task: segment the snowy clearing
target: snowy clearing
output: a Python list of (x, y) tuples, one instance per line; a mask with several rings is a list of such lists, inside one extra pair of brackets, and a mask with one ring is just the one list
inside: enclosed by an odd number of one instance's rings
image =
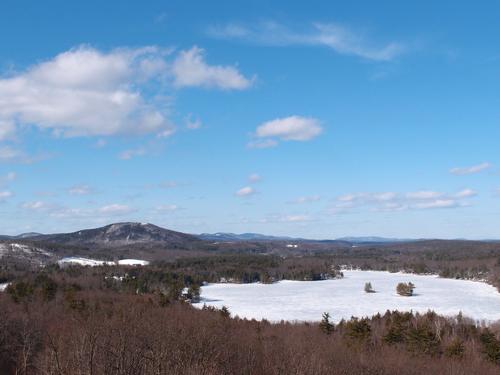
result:
[(123, 260), (119, 260), (118, 263), (120, 265), (128, 265), (141, 266), (145, 266), (149, 264), (149, 262), (144, 260), (134, 259), (121, 259)]
[(116, 262), (112, 261), (107, 261), (78, 257), (67, 257), (58, 261), (58, 265), (68, 265), (75, 264), (94, 267), (94, 266), (113, 265), (123, 265), (144, 266), (149, 264), (149, 262), (144, 260), (134, 259), (123, 259)]
[(0, 292), (6, 291), (4, 290), (8, 287), (9, 283), (0, 283)]
[(114, 265), (115, 263), (116, 262), (108, 261), (96, 260), (87, 258), (75, 257), (69, 257), (59, 260), (58, 263), (59, 265), (76, 264), (84, 266), (95, 266), (110, 265)]
[[(273, 284), (211, 284), (202, 287), (201, 302), (193, 305), (200, 309), (204, 304), (220, 308), (224, 305), (228, 307), (233, 316), (274, 321), (320, 321), (323, 312), (329, 312), (333, 320), (337, 322), (343, 318), (371, 316), (378, 312), (383, 313), (388, 309), (404, 311), (425, 312), (430, 309), (442, 315), (453, 316), (460, 312), (476, 320), (484, 320), (489, 322), (500, 320), (500, 295), (494, 287), (481, 282), (440, 278), (436, 276), (369, 271), (345, 270), (343, 279), (320, 281), (283, 281)], [(411, 282), (415, 284), (415, 295), (411, 297), (404, 297), (397, 295), (395, 290), (398, 282)], [(364, 284), (370, 281), (376, 293), (364, 293)]]

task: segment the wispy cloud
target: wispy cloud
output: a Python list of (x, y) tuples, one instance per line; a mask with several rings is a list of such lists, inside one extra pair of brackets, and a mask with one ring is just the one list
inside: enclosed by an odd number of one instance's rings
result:
[(257, 191), (253, 187), (249, 186), (246, 186), (236, 191), (235, 195), (239, 197), (248, 197), (253, 195), (256, 194)]
[(41, 215), (46, 218), (47, 216), (59, 219), (66, 219), (70, 220), (79, 219), (94, 219), (107, 221), (114, 217), (121, 216), (126, 216), (131, 214), (137, 212), (137, 209), (125, 204), (113, 203), (95, 207), (69, 207), (65, 205), (54, 202), (39, 201), (28, 201), (21, 204), (20, 207), (24, 210), (30, 212), (31, 215)]
[(99, 139), (95, 142), (93, 146), (96, 148), (102, 148), (106, 146), (107, 145), (107, 141), (105, 139), (101, 138)]
[(3, 176), (0, 176), (0, 186), (3, 185), (5, 185), (17, 179), (17, 174), (14, 172), (10, 172)]
[(164, 205), (159, 205), (155, 207), (155, 211), (159, 213), (166, 213), (173, 212), (179, 210), (179, 208), (177, 205), (171, 204), (166, 204)]
[(314, 220), (310, 215), (304, 214), (273, 214), (259, 220), (259, 223), (306, 223)]
[(20, 206), (24, 209), (32, 211), (38, 211), (47, 210), (53, 207), (54, 206), (50, 204), (43, 201), (32, 201), (30, 202), (25, 202)]
[(4, 201), (13, 196), (13, 193), (11, 191), (5, 190), (7, 191), (0, 191), (0, 202), (4, 202)]
[(217, 88), (227, 90), (243, 90), (249, 88), (253, 83), (254, 78), (247, 78), (240, 73), (236, 67), (232, 66), (223, 66), (219, 65), (215, 66), (208, 65), (205, 61), (204, 56), (204, 50), (196, 46), (188, 50), (181, 51), (172, 64), (172, 72), (174, 79), (174, 85), (178, 87), (198, 87)]
[(251, 183), (256, 183), (262, 180), (262, 178), (259, 174), (255, 173), (252, 174), (248, 176), (248, 181)]
[(126, 150), (120, 153), (118, 157), (123, 160), (129, 160), (136, 157), (140, 156), (144, 156), (146, 154), (146, 150), (144, 148), (140, 147), (138, 148)]
[(290, 203), (297, 204), (303, 204), (317, 202), (321, 200), (321, 197), (318, 195), (314, 195), (312, 196), (306, 196), (300, 197), (291, 201)]
[(388, 192), (366, 192), (345, 194), (337, 197), (336, 202), (330, 210), (331, 213), (336, 214), (355, 212), (360, 210), (367, 209), (373, 212), (393, 212), (411, 210), (417, 210), (464, 207), (470, 206), (470, 199), (476, 196), (477, 192), (471, 189), (464, 189), (456, 193), (450, 194), (428, 190), (423, 190), (404, 193)]
[(79, 184), (81, 185), (75, 185), (69, 188), (67, 191), (70, 195), (86, 195), (90, 194), (94, 191), (89, 185), (83, 184)]
[(450, 169), (450, 173), (456, 175), (466, 175), (479, 173), (492, 167), (492, 164), (488, 162), (485, 162), (480, 164), (467, 167), (457, 167)]
[(199, 118), (194, 116), (193, 114), (189, 114), (185, 119), (185, 127), (190, 130), (196, 130), (201, 128), (202, 126), (202, 122)]
[(451, 208), (463, 206), (467, 206), (466, 205), (459, 201), (454, 199), (434, 199), (436, 200), (425, 201), (427, 202), (416, 203), (412, 208), (421, 209), (445, 208)]
[(27, 158), (25, 154), (20, 150), (7, 145), (3, 145), (5, 146), (0, 146), (0, 162), (21, 162), (23, 161)]
[(121, 204), (112, 204), (104, 206), (100, 207), (97, 211), (102, 214), (113, 216), (117, 216), (129, 214), (135, 211), (137, 211), (127, 205)]
[(286, 215), (282, 217), (280, 221), (285, 222), (293, 223), (302, 222), (311, 221), (311, 220), (310, 216), (306, 215)]
[(266, 139), (262, 140), (253, 140), (247, 143), (247, 147), (251, 149), (262, 149), (276, 147), (278, 144), (278, 142), (272, 139)]
[(477, 192), (472, 189), (466, 188), (468, 189), (464, 189), (455, 194), (454, 195), (455, 198), (466, 198), (473, 197), (477, 195)]
[(208, 29), (208, 34), (213, 37), (223, 39), (236, 39), (262, 45), (275, 46), (288, 46), (292, 45), (313, 46), (321, 46), (329, 48), (342, 55), (351, 55), (374, 61), (390, 61), (405, 52), (408, 48), (401, 42), (373, 43), (366, 36), (347, 27), (336, 23), (314, 23), (309, 25), (301, 30), (294, 30), (282, 24), (272, 21), (257, 23), (253, 26), (235, 23), (223, 25), (213, 26)]

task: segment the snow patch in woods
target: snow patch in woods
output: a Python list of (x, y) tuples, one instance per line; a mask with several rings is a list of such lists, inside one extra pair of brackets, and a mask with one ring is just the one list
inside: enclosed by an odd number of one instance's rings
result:
[(4, 290), (8, 287), (9, 283), (0, 283), (0, 292), (6, 291)]
[[(432, 310), (441, 315), (454, 316), (460, 312), (474, 319), (489, 322), (500, 320), (500, 294), (493, 286), (480, 282), (440, 278), (433, 275), (421, 275), (375, 271), (345, 270), (343, 279), (319, 281), (283, 281), (272, 284), (210, 284), (201, 288), (201, 302), (193, 305), (198, 308), (202, 308), (204, 304), (219, 308), (227, 306), (232, 315), (250, 319), (277, 321), (320, 321), (323, 312), (329, 312), (334, 322), (353, 317), (370, 316), (390, 310), (425, 312)], [(396, 285), (401, 282), (411, 282), (416, 285), (414, 297), (403, 297), (396, 294)], [(376, 293), (366, 293), (363, 286), (370, 281)]]

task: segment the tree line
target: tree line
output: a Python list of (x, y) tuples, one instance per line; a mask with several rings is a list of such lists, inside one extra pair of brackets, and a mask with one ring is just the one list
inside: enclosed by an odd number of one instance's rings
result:
[[(352, 318), (335, 324), (327, 313), (321, 323), (274, 323), (241, 319), (235, 316), (226, 308), (219, 310), (213, 308), (195, 309), (178, 293), (167, 294), (170, 285), (188, 286), (186, 277), (166, 278), (162, 288), (153, 287), (154, 277), (147, 276), (147, 288), (140, 289), (138, 284), (120, 287), (109, 281), (115, 280), (112, 269), (75, 267), (62, 270), (56, 268), (28, 274), (15, 280), (5, 293), (0, 293), (0, 374), (297, 374), (468, 374), (497, 374), (500, 368), (500, 325), (482, 326), (461, 315), (453, 318), (441, 317), (432, 312), (421, 314), (391, 311), (368, 318)], [(145, 268), (130, 268), (127, 272), (130, 279), (150, 272)]]

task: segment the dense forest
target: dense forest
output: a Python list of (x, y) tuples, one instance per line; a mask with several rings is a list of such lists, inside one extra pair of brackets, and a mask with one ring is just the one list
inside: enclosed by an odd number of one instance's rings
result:
[(47, 267), (42, 270), (21, 273), (18, 269), (12, 284), (0, 296), (0, 373), (4, 374), (333, 374), (497, 374), (500, 369), (500, 325), (483, 327), (464, 317), (443, 318), (431, 312), (422, 315), (392, 311), (366, 319), (353, 318), (334, 325), (327, 313), (319, 324), (282, 322), (278, 323), (240, 319), (226, 309), (218, 310), (211, 308), (195, 309), (188, 303), (199, 291), (197, 285), (207, 278), (232, 277), (250, 281), (263, 277), (310, 277), (332, 267), (322, 256), (303, 261), (266, 257), (244, 258), (182, 260), (166, 265), (157, 264), (151, 267)]

